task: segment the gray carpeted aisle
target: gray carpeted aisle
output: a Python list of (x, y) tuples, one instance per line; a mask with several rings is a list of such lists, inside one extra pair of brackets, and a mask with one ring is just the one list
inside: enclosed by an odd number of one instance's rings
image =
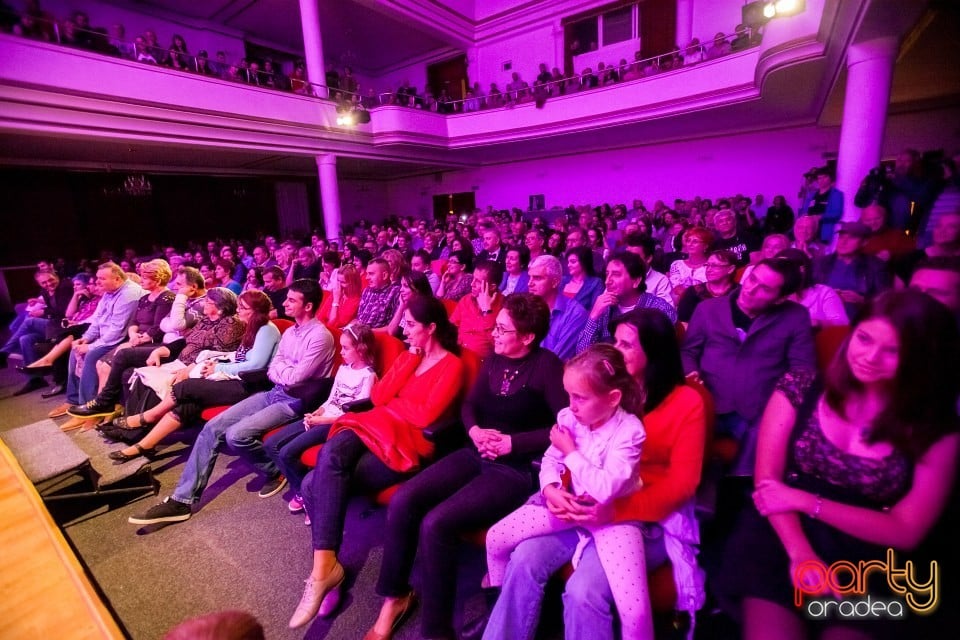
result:
[[(265, 499), (257, 498), (260, 481), (248, 466), (232, 455), (222, 455), (219, 460), (198, 512), (188, 522), (151, 529), (128, 524), (127, 517), (148, 507), (156, 498), (150, 496), (128, 503), (129, 498), (100, 499), (80, 505), (61, 503), (51, 509), (122, 625), (135, 640), (160, 639), (168, 628), (191, 616), (222, 609), (242, 609), (252, 613), (264, 624), (269, 639), (300, 638), (358, 639), (373, 624), (381, 604), (374, 591), (381, 555), (384, 512), (359, 499), (350, 504), (342, 560), (348, 570), (348, 586), (339, 614), (328, 620), (318, 620), (306, 630), (289, 631), (286, 624), (298, 601), (311, 563), (309, 528), (303, 525), (303, 515), (290, 515), (281, 496)], [(39, 391), (20, 397), (10, 396), (24, 381), (14, 370), (0, 370), (0, 432), (39, 421), (64, 398), (41, 400)], [(195, 432), (186, 430), (161, 445), (159, 458), (150, 464), (162, 484), (161, 497), (169, 494), (177, 481)], [(480, 581), (482, 555), (471, 553), (466, 564), (461, 587), (470, 593)], [(419, 621), (416, 615), (396, 635), (399, 640), (419, 638)], [(73, 434), (74, 438), (93, 441), (97, 433)], [(98, 469), (110, 461), (94, 460)], [(109, 445), (95, 442), (107, 452)], [(478, 602), (478, 595), (467, 601)]]

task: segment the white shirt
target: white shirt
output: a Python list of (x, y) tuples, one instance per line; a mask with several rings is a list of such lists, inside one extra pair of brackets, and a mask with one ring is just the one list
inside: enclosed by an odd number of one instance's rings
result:
[(646, 292), (654, 295), (662, 299), (673, 306), (674, 302), (672, 296), (672, 287), (670, 282), (666, 275), (650, 268), (645, 276)]
[(632, 493), (641, 486), (638, 470), (641, 446), (645, 438), (645, 430), (639, 418), (619, 408), (610, 419), (594, 430), (578, 422), (568, 407), (558, 413), (557, 424), (571, 434), (577, 446), (576, 450), (566, 456), (552, 444), (543, 456), (540, 474), (541, 487), (561, 483), (561, 475), (564, 467), (570, 471), (571, 479), (570, 492), (578, 496), (588, 496), (599, 503), (604, 504), (616, 498)]
[(344, 413), (341, 408), (344, 404), (369, 398), (371, 394), (372, 387), (377, 377), (372, 367), (364, 367), (356, 369), (348, 365), (344, 364), (338, 368), (330, 395), (327, 401), (322, 404), (324, 416), (340, 417)]

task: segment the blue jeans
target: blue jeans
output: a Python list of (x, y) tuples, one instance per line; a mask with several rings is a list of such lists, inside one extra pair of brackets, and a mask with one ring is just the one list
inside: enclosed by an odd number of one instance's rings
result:
[(323, 425), (315, 426), (308, 430), (305, 429), (303, 420), (298, 420), (283, 427), (282, 431), (272, 436), (264, 445), (265, 453), (277, 466), (295, 491), (300, 494), (303, 481), (310, 469), (300, 461), (300, 456), (306, 449), (326, 442), (331, 425)]
[(313, 549), (339, 551), (342, 540), (347, 504), (351, 490), (369, 493), (379, 491), (398, 483), (410, 475), (392, 470), (371, 452), (355, 432), (347, 430), (338, 433), (326, 442), (318, 459), (316, 468), (307, 475), (303, 482), (302, 491), (306, 510), (310, 517)]
[(258, 393), (238, 403), (206, 423), (198, 436), (177, 486), (171, 496), (174, 500), (188, 505), (198, 501), (208, 482), (218, 456), (220, 445), (225, 442), (255, 467), (261, 473), (270, 479), (280, 473), (276, 466), (265, 454), (260, 438), (265, 432), (295, 417), (301, 410), (301, 401), (290, 396), (277, 387), (269, 391)]
[[(32, 349), (33, 344), (46, 338), (47, 329), (51, 321), (50, 319), (27, 316), (18, 325), (0, 351), (7, 353), (21, 353), (24, 358), (24, 365), (29, 364), (36, 359), (35, 353)], [(26, 350), (30, 351), (29, 357)]]
[[(512, 553), (499, 598), (492, 612), (482, 640), (534, 640), (538, 624), (545, 586), (552, 575), (571, 559), (578, 543), (576, 528), (552, 534), (531, 538), (520, 543)], [(571, 639), (614, 640), (616, 615), (613, 595), (596, 551), (596, 546), (591, 542), (584, 550), (577, 568), (566, 584), (563, 597), (565, 637)], [(645, 542), (648, 572), (667, 561), (662, 536), (655, 540), (647, 538)]]
[(82, 404), (94, 399), (97, 395), (99, 382), (95, 364), (116, 345), (101, 345), (90, 348), (85, 357), (82, 373), (80, 377), (75, 374), (76, 366), (76, 354), (72, 349), (69, 358), (66, 391), (66, 401), (71, 404)]

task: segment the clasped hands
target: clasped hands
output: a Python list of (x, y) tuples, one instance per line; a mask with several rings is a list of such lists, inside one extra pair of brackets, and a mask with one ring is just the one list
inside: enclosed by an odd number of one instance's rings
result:
[(512, 438), (496, 429), (485, 429), (475, 425), (469, 430), (468, 434), (483, 459), (493, 460), (499, 457), (507, 455), (512, 452)]

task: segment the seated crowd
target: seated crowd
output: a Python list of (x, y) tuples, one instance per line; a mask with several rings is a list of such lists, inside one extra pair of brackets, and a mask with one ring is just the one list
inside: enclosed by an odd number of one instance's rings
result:
[[(36, 275), (40, 295), (19, 306), (0, 364), (17, 353), (28, 381), (20, 393), (68, 394), (51, 416), (71, 415), (64, 428), (97, 428), (105, 438), (131, 445), (110, 455), (119, 465), (153, 453), (166, 436), (214, 406), (223, 409), (202, 426), (175, 488), (166, 500), (128, 519), (135, 524), (176, 523), (192, 518), (222, 449), (241, 456), (261, 475), (260, 498), (288, 492), (287, 506), (310, 524), (313, 562), (300, 602), (291, 604), (293, 629), (337, 612), (346, 581), (339, 554), (348, 499), (359, 490), (387, 504), (385, 546), (376, 590), (384, 605), (365, 638), (390, 638), (420, 597), (423, 638), (534, 638), (548, 579), (572, 560), (574, 568), (563, 589), (565, 637), (648, 639), (656, 634), (656, 594), (646, 576), (667, 569), (675, 592), (669, 605), (689, 625), (708, 598), (741, 622), (745, 638), (806, 637), (808, 621), (793, 604), (794, 586), (808, 583), (811, 562), (883, 560), (887, 546), (925, 558), (938, 549), (931, 533), (945, 512), (957, 467), (960, 334), (960, 209), (939, 213), (927, 245), (889, 224), (883, 203), (866, 203), (859, 221), (840, 221), (825, 210), (830, 194), (815, 192), (796, 220), (780, 195), (771, 207), (742, 196), (644, 204), (587, 206), (531, 214), (489, 210), (433, 222), (406, 217), (357, 226), (338, 240), (215, 242), (104, 259), (65, 282), (65, 262), (40, 263)], [(485, 616), (454, 629), (458, 550), (478, 533), (486, 533)], [(703, 538), (721, 560), (698, 559), (700, 520), (716, 517), (735, 523), (720, 536)], [(734, 491), (743, 501), (710, 501), (710, 490)], [(416, 596), (409, 583), (415, 561), (424, 567)], [(848, 637), (873, 637), (868, 626)]]

